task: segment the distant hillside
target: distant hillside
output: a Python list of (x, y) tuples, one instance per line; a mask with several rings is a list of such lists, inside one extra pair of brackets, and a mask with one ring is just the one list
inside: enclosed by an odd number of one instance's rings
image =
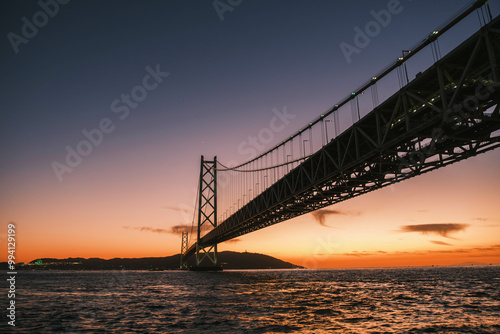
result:
[(247, 253), (249, 252), (242, 253), (227, 251), (218, 253), (219, 261), (225, 269), (281, 269), (302, 268), (302, 267), (289, 263), (267, 255), (255, 253)]
[[(117, 258), (106, 260), (98, 258), (71, 258), (63, 259), (43, 258), (34, 260), (27, 264), (22, 265), (20, 264), (16, 265), (16, 270), (119, 270), (149, 270), (160, 269), (165, 270), (178, 269), (180, 264), (180, 254), (166, 257), (130, 258)], [(218, 260), (224, 269), (283, 269), (300, 268), (299, 266), (286, 262), (270, 256), (256, 253), (242, 253), (227, 251), (218, 253)], [(187, 261), (190, 266), (194, 266), (194, 255)], [(1, 270), (7, 270), (7, 263), (3, 262), (0, 265)]]

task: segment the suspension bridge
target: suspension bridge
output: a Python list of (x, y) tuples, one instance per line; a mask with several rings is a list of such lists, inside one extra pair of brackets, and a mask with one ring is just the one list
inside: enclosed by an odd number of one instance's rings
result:
[[(195, 217), (196, 240), (190, 245), (187, 232), (182, 235), (181, 268), (187, 269), (187, 258), (196, 254), (196, 264), (192, 269), (220, 269), (217, 257), (217, 244), (395, 183), (497, 148), (500, 144), (500, 83), (499, 79), (500, 35), (500, 17), (492, 18), (487, 0), (473, 2), (408, 50), (403, 50), (401, 56), (379, 73), (373, 76), (359, 88), (351, 92), (336, 105), (287, 139), (255, 158), (236, 166), (226, 166), (215, 158), (208, 160), (201, 156), (199, 184)], [(441, 55), (439, 41), (447, 31), (473, 13), (477, 13), (480, 29), (447, 54)], [(410, 80), (411, 59), (418, 54), (426, 54), (432, 54), (432, 62)], [(391, 87), (394, 92), (380, 103), (379, 87)], [(351, 121), (347, 127), (345, 120), (350, 115)]]

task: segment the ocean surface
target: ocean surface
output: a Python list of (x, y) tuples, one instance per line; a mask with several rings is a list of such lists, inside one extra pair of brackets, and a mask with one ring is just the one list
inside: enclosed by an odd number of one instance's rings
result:
[(8, 326), (5, 316), (0, 327), (2, 332), (36, 333), (291, 333), (500, 333), (500, 266), (485, 266), (481, 267), (450, 267), (322, 270), (294, 270), (195, 272), (169, 271), (160, 272), (138, 271), (94, 271), (90, 272), (58, 271), (18, 272), (16, 279), (16, 328)]

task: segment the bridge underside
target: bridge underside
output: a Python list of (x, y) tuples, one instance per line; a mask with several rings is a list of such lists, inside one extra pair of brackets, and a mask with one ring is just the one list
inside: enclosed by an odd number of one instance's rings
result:
[[(227, 219), (200, 239), (200, 244), (205, 246), (216, 244), (383, 187), (497, 148), (500, 144), (500, 118), (499, 114), (500, 92), (499, 72), (500, 38), (500, 21), (498, 17), (491, 22), (368, 114)], [(188, 249), (186, 256), (192, 255), (196, 250), (196, 244)]]

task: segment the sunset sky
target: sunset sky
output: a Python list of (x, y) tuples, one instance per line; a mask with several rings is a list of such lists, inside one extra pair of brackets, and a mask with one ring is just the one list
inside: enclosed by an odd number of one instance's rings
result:
[[(248, 158), (237, 149), (239, 145), (268, 125), (277, 108), (295, 116), (265, 149), (271, 147), (313, 120), (423, 38), (470, 1), (466, 0), (336, 1), (232, 1), (236, 6), (214, 8), (214, 1), (73, 1), (63, 4), (45, 0), (51, 15), (41, 15), (42, 7), (35, 1), (0, 1), (0, 27), (3, 38), (0, 47), (0, 150), (3, 156), (0, 165), (0, 261), (6, 261), (7, 223), (16, 223), (16, 263), (44, 257), (154, 257), (178, 254), (181, 246), (180, 236), (171, 228), (191, 223), (199, 174), (199, 155), (243, 162)], [(260, 252), (310, 268), (368, 266), (445, 265), (468, 263), (500, 263), (500, 176), (500, 149), (332, 206), (322, 216), (308, 214), (241, 237), (235, 242), (221, 243), (219, 250)], [(371, 13), (389, 9), (397, 12), (370, 42), (347, 60), (340, 46), (342, 42), (353, 44), (356, 29), (375, 19)], [(476, 13), (456, 27), (440, 44), (443, 55), (480, 27)], [(66, 162), (68, 151), (75, 150), (86, 135), (99, 128), (103, 134), (91, 148), (81, 147), (88, 155)], [(494, 17), (500, 13), (500, 1), (489, 1)], [(39, 19), (35, 32), (27, 26)], [(134, 93), (141, 101), (128, 100)]]

